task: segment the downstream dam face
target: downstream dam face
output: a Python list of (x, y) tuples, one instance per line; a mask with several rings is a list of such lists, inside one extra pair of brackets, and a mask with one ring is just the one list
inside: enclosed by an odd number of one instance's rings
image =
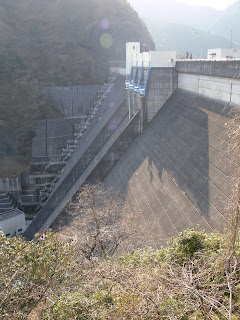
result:
[(145, 130), (140, 134), (125, 154), (105, 178), (103, 182), (107, 188), (113, 188), (117, 193), (121, 193), (130, 209), (139, 218), (139, 225), (146, 225), (145, 229), (149, 231), (149, 244), (157, 247), (163, 244), (165, 239), (187, 228), (196, 227), (210, 231), (215, 229), (223, 230), (226, 220), (227, 207), (231, 194), (231, 187), (236, 177), (234, 173), (239, 169), (240, 161), (240, 156), (232, 154), (229, 148), (231, 144), (225, 125), (232, 109), (240, 105), (240, 61), (177, 61), (175, 70), (165, 70), (161, 79), (162, 68), (152, 70), (154, 76), (149, 80), (147, 97), (139, 97), (138, 93), (129, 92), (131, 107), (135, 107), (140, 98), (142, 109), (147, 111), (143, 119), (148, 119)]
[(59, 176), (54, 179), (50, 189), (44, 199), (35, 218), (24, 234), (27, 239), (32, 239), (35, 233), (43, 230), (54, 223), (68, 202), (85, 182), (93, 183), (100, 180), (105, 188), (111, 188), (120, 195), (137, 220), (137, 224), (148, 230), (148, 245), (156, 247), (163, 245), (168, 238), (187, 228), (195, 227), (209, 231), (216, 229), (222, 231), (226, 222), (227, 207), (231, 194), (231, 188), (236, 178), (234, 174), (240, 167), (240, 157), (229, 152), (231, 141), (225, 125), (229, 118), (229, 113), (240, 104), (240, 61), (199, 61), (183, 60), (163, 67), (137, 66), (133, 67), (128, 81), (124, 84), (125, 79), (122, 75), (115, 76), (102, 92), (100, 101), (93, 105), (85, 126), (70, 141), (68, 147), (63, 151), (64, 161), (57, 159), (63, 168)]

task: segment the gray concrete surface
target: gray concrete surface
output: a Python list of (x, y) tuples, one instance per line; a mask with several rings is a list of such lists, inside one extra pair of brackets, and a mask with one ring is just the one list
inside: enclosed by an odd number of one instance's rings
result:
[(106, 97), (84, 135), (77, 146), (71, 157), (67, 163), (55, 187), (47, 201), (25, 233), (26, 239), (31, 239), (35, 233), (39, 231), (40, 229), (50, 225), (61, 211), (66, 203), (70, 199), (85, 180), (90, 174), (121, 134), (129, 120), (124, 83), (124, 78), (119, 76), (111, 90)]
[(76, 117), (88, 111), (91, 106), (96, 98), (97, 93), (101, 86), (99, 85), (81, 85), (83, 86), (59, 87), (45, 87), (44, 89), (46, 94), (51, 97), (53, 101), (58, 107), (61, 112), (63, 112), (64, 116), (69, 117)]
[(67, 140), (74, 139), (74, 127), (75, 125), (83, 123), (84, 119), (81, 117), (77, 117), (73, 118), (67, 118), (50, 120), (46, 120), (38, 121), (35, 127), (35, 136), (32, 141), (32, 158), (41, 157), (49, 157), (59, 155), (61, 154), (62, 150), (67, 144)]
[(18, 177), (15, 177), (11, 178), (0, 178), (0, 192), (17, 192), (21, 191), (21, 187), (20, 178)]
[(203, 75), (215, 77), (219, 77), (236, 79), (240, 79), (240, 60), (215, 61), (204, 60), (200, 61), (191, 60), (183, 61), (180, 60), (176, 62), (176, 71), (179, 73), (186, 73)]
[(157, 113), (167, 100), (177, 88), (178, 82), (177, 72), (176, 72), (175, 68), (152, 68), (150, 74), (147, 90), (146, 100), (147, 116), (147, 123), (149, 123)]
[(105, 187), (111, 188), (123, 196), (127, 204), (139, 219), (139, 225), (143, 225), (150, 234), (149, 243), (157, 247), (165, 243), (165, 239), (187, 228), (196, 227), (210, 231), (214, 229), (221, 230), (226, 222), (226, 209), (231, 192), (232, 174), (240, 164), (240, 159), (232, 158), (226, 147), (230, 141), (224, 126), (230, 107), (224, 102), (207, 98), (197, 94), (177, 89), (141, 135), (139, 135), (126, 153), (103, 180)]
[(233, 103), (240, 105), (240, 79), (230, 79), (230, 78), (207, 76), (198, 74), (178, 73), (178, 88), (201, 94), (211, 98)]

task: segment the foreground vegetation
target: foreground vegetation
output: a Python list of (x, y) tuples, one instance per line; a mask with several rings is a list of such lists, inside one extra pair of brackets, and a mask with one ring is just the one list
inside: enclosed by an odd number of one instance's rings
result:
[(56, 234), (48, 232), (41, 236), (34, 242), (26, 243), (20, 238), (7, 239), (2, 234), (0, 240), (0, 263), (1, 267), (0, 282), (0, 301), (1, 319), (137, 319), (240, 319), (240, 255), (239, 238), (236, 242), (233, 249), (230, 245), (230, 237), (216, 233), (209, 234), (192, 230), (183, 231), (178, 237), (171, 240), (168, 247), (157, 250), (147, 249), (141, 249), (114, 259), (107, 256), (103, 259), (85, 259), (74, 242), (62, 242)]
[[(99, 185), (90, 186), (86, 185), (68, 206), (68, 214), (58, 221), (59, 230), (57, 234), (49, 231), (37, 236), (34, 241), (27, 243), (20, 237), (8, 239), (1, 233), (0, 238), (0, 305), (1, 319), (60, 320), (76, 319), (81, 320), (94, 319), (98, 320), (111, 319), (176, 319), (183, 320), (204, 319), (235, 320), (240, 318), (240, 241), (238, 236), (239, 214), (239, 195), (233, 199), (228, 228), (224, 234), (214, 232), (209, 234), (192, 229), (183, 231), (176, 237), (169, 240), (168, 245), (157, 250), (150, 248), (144, 248), (144, 243), (139, 243), (137, 238), (139, 230), (127, 227), (134, 223), (119, 199), (110, 192), (105, 190)], [(140, 244), (143, 248), (130, 251), (131, 246), (137, 248)], [(62, 221), (65, 226), (61, 226)]]

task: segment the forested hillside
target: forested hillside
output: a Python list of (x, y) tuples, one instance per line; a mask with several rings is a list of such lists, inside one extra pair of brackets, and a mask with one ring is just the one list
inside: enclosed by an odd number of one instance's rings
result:
[[(125, 43), (129, 41), (142, 41), (154, 48), (154, 44), (144, 24), (126, 1), (116, 0), (20, 0), (14, 0), (8, 1), (0, 0), (0, 26), (1, 30), (0, 37), (1, 44), (0, 55), (0, 146), (6, 128), (10, 127), (15, 130), (14, 136), (18, 136), (17, 151), (8, 146), (8, 154), (23, 154), (24, 158), (29, 152), (30, 139), (33, 134), (31, 128), (34, 120), (61, 116), (57, 110), (42, 96), (41, 88), (45, 85), (75, 85), (101, 83), (106, 81), (108, 61), (124, 59)], [(3, 151), (0, 150), (0, 168), (2, 159)]]
[(226, 37), (221, 36), (208, 32), (203, 31), (199, 29), (194, 28), (188, 25), (171, 23), (168, 23), (161, 25), (159, 23), (149, 20), (147, 23), (149, 30), (154, 38), (155, 42), (158, 47), (166, 47), (173, 50), (177, 50), (177, 52), (185, 54), (187, 51), (192, 53), (194, 58), (207, 58), (207, 52), (209, 48), (216, 48), (223, 47), (229, 48), (231, 45), (231, 41)]

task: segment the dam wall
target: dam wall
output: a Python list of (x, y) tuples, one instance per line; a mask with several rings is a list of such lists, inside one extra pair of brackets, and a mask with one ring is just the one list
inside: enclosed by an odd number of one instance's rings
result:
[(211, 98), (238, 105), (240, 105), (240, 61), (193, 61), (190, 60), (186, 61), (177, 61), (176, 66), (176, 70), (178, 73), (178, 88), (203, 95)]
[[(154, 247), (158, 247), (165, 244), (166, 239), (177, 234), (184, 229), (192, 227), (209, 231), (216, 230), (222, 231), (227, 225), (228, 204), (231, 198), (232, 187), (236, 181), (236, 174), (240, 167), (239, 155), (234, 154), (230, 151), (231, 141), (225, 125), (233, 108), (240, 105), (240, 61), (193, 61), (177, 61), (172, 77), (166, 78), (163, 82), (161, 76), (161, 68), (156, 68), (156, 78), (151, 72), (145, 97), (131, 90), (130, 108), (134, 108), (141, 102), (145, 117), (145, 130), (139, 135), (131, 146), (103, 180), (104, 187), (114, 190), (117, 194), (121, 194), (128, 208), (138, 220), (137, 225), (142, 227), (145, 231), (147, 244)], [(160, 95), (166, 93), (172, 85), (172, 92), (166, 100), (161, 100)], [(156, 110), (153, 104), (147, 102), (152, 100), (156, 102)], [(152, 112), (153, 120), (149, 120)]]
[(26, 231), (24, 235), (27, 239), (32, 239), (35, 233), (40, 231), (52, 224), (64, 208), (67, 203), (74, 195), (85, 181), (89, 178), (89, 180), (103, 179), (104, 177), (112, 167), (127, 150), (130, 145), (138, 134), (140, 129), (138, 111), (133, 117), (129, 117), (129, 111), (126, 99), (126, 94), (122, 77), (118, 77), (112, 89), (106, 97), (99, 110), (96, 114), (85, 133), (77, 145), (75, 150), (65, 166), (49, 197), (31, 224)]
[(63, 210), (66, 204), (86, 181), (92, 183), (101, 180), (106, 188), (111, 188), (121, 195), (128, 206), (139, 219), (139, 225), (144, 225), (151, 234), (148, 244), (157, 247), (165, 243), (165, 239), (187, 228), (196, 227), (210, 231), (216, 229), (222, 231), (227, 222), (226, 215), (227, 204), (231, 196), (231, 187), (234, 181), (234, 175), (240, 164), (239, 157), (228, 152), (228, 147), (231, 142), (225, 126), (232, 108), (238, 104), (240, 93), (239, 62), (235, 61), (222, 64), (206, 61), (178, 61), (175, 68), (133, 68), (125, 91), (123, 77), (119, 76), (100, 108), (96, 113), (79, 143), (75, 144), (73, 153), (67, 161), (48, 198), (25, 233), (26, 239), (32, 239), (35, 233), (43, 230), (51, 225)]
[(222, 231), (227, 223), (227, 208), (231, 195), (231, 187), (234, 182), (234, 172), (239, 169), (240, 163), (239, 155), (233, 155), (228, 148), (230, 141), (225, 124), (228, 120), (228, 113), (232, 110), (228, 103), (210, 98), (185, 90), (177, 89), (160, 110), (143, 132), (136, 139), (127, 151), (103, 180), (104, 187), (114, 190), (117, 194), (121, 194), (127, 206), (137, 220), (137, 226), (141, 226), (143, 230), (142, 236), (147, 235), (145, 240), (147, 245), (158, 247), (165, 244), (166, 239), (187, 228), (197, 228), (209, 231), (216, 230)]

